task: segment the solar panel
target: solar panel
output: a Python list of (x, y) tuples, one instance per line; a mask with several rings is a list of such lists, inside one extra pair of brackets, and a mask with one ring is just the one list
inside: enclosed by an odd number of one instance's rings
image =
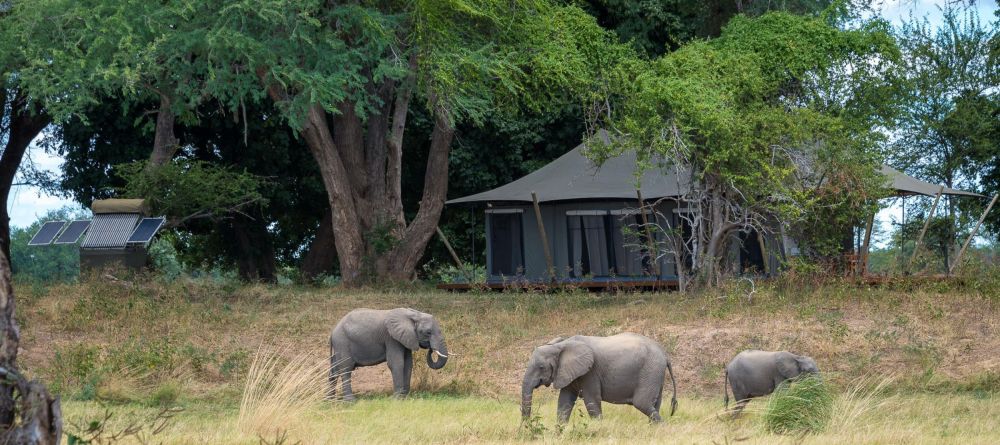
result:
[(71, 222), (53, 244), (73, 244), (79, 241), (80, 238), (90, 225), (92, 221), (86, 220), (76, 220)]
[(127, 242), (131, 244), (134, 243), (139, 243), (144, 244), (150, 242), (153, 237), (158, 230), (165, 222), (165, 218), (161, 217), (159, 218), (143, 218), (133, 232)]
[(29, 242), (28, 245), (30, 246), (49, 245), (62, 229), (66, 222), (64, 221), (51, 221), (43, 224), (39, 230)]
[(136, 224), (140, 219), (140, 215), (133, 213), (113, 213), (109, 214), (95, 214), (92, 222), (80, 246), (87, 249), (120, 249), (125, 247), (128, 237), (134, 231)]

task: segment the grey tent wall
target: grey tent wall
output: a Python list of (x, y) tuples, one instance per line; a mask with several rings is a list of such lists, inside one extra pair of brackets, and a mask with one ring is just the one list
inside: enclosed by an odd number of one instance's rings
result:
[[(611, 211), (637, 208), (637, 202), (621, 200), (619, 201), (602, 201), (541, 203), (540, 208), (544, 225), (552, 254), (555, 272), (558, 279), (569, 279), (571, 271), (569, 237), (567, 222), (567, 212), (592, 210)], [(490, 274), (488, 279), (494, 282), (521, 278), (533, 281), (541, 281), (546, 279), (546, 263), (538, 226), (531, 205), (495, 205), (486, 211), (498, 211), (521, 210), (520, 216), (523, 229), (523, 240), (524, 266), (523, 277), (503, 277)], [(659, 259), (660, 279), (670, 279), (676, 277), (672, 256)], [(492, 262), (493, 255), (491, 218), (486, 217), (487, 259), (487, 272), (493, 271)], [(665, 216), (673, 217), (674, 202), (664, 200), (656, 210)]]

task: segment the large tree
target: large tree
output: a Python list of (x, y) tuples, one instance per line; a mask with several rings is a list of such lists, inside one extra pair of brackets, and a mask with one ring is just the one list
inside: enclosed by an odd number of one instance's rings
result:
[[(346, 283), (355, 283), (370, 275), (396, 279), (410, 278), (438, 222), (447, 191), (449, 154), (458, 122), (481, 123), (486, 115), (572, 102), (602, 81), (600, 69), (604, 60), (614, 55), (613, 39), (582, 10), (546, 0), (495, 1), (481, 0), (334, 3), (311, 0), (228, 1), (207, 3), (92, 0), (87, 2), (40, 0), (47, 8), (40, 8), (34, 36), (55, 41), (46, 69), (33, 72), (45, 85), (65, 85), (67, 78), (75, 79), (74, 97), (96, 87), (147, 97), (150, 90), (183, 119), (198, 119), (194, 112), (200, 104), (212, 104), (241, 114), (249, 101), (270, 103), (305, 143), (316, 162), (327, 193), (341, 274)], [(401, 175), (407, 120), (414, 106), (426, 109), (433, 121), (420, 205), (409, 219), (402, 201)], [(158, 121), (156, 141), (170, 139), (161, 134)], [(78, 21), (88, 24), (76, 33)]]
[[(989, 184), (996, 171), (998, 114), (996, 85), (1000, 79), (996, 56), (991, 54), (991, 43), (996, 41), (998, 23), (983, 22), (974, 9), (949, 3), (942, 8), (943, 19), (941, 25), (934, 25), (926, 18), (912, 18), (896, 31), (897, 38), (904, 55), (907, 91), (905, 105), (896, 128), (890, 156), (892, 162), (914, 176), (950, 187), (978, 190)], [(945, 220), (934, 224), (934, 228), (945, 231), (937, 237), (936, 249), (940, 253), (944, 269), (948, 270), (958, 235), (976, 220), (983, 204), (973, 199), (945, 196), (939, 213)]]
[(59, 400), (51, 397), (44, 386), (34, 381), (29, 382), (18, 370), (17, 360), (20, 338), (18, 323), (14, 316), (15, 298), (11, 276), (10, 251), (10, 231), (7, 198), (28, 146), (50, 121), (38, 97), (21, 82), (22, 70), (32, 62), (25, 54), (15, 34), (21, 25), (21, 2), (2, 2), (0, 6), (0, 141), (4, 150), (0, 156), (0, 442), (23, 444), (57, 444), (61, 439), (61, 416)]

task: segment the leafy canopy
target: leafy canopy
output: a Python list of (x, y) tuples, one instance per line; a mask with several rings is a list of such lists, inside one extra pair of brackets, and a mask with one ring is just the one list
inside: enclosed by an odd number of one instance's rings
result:
[[(677, 51), (650, 62), (630, 64), (635, 70), (633, 84), (621, 87), (623, 100), (599, 122), (623, 136), (612, 147), (597, 147), (592, 154), (600, 159), (621, 150), (636, 150), (644, 167), (651, 168), (654, 157), (692, 165), (699, 179), (722, 178), (746, 205), (791, 219), (801, 218), (808, 204), (815, 201), (815, 188), (831, 178), (821, 174), (832, 161), (840, 161), (839, 168), (851, 168), (850, 185), (870, 192), (880, 187), (875, 170), (878, 164), (873, 128), (881, 124), (880, 114), (857, 104), (865, 90), (843, 87), (848, 82), (885, 87), (875, 81), (884, 77), (899, 54), (883, 22), (872, 22), (853, 30), (840, 30), (820, 18), (770, 12), (758, 18), (735, 17), (715, 40), (689, 42)], [(836, 96), (826, 93), (836, 81), (847, 94)], [(837, 71), (848, 74), (836, 79), (830, 74)]]

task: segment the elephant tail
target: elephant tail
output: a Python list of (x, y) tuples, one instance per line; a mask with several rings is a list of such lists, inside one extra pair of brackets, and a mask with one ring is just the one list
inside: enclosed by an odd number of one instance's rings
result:
[(676, 387), (676, 383), (672, 369), (672, 364), (668, 361), (667, 365), (667, 369), (670, 375), (673, 391), (671, 402), (670, 416), (673, 416), (677, 406), (677, 400), (676, 395), (677, 391)]
[(728, 369), (724, 369), (724, 404), (725, 410), (728, 410), (729, 394), (729, 386), (728, 373)]

